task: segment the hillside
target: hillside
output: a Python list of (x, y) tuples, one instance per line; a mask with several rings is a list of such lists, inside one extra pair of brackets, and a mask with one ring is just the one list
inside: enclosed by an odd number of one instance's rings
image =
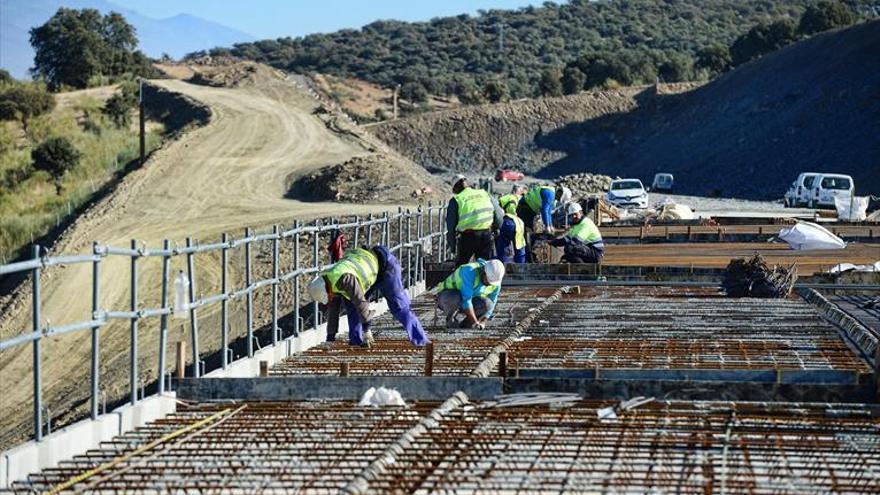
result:
[(97, 9), (103, 14), (113, 11), (121, 13), (136, 28), (140, 49), (150, 57), (159, 58), (164, 52), (174, 57), (180, 57), (189, 52), (214, 46), (250, 41), (252, 36), (223, 25), (185, 14), (163, 19), (155, 19), (105, 0), (29, 0), (25, 1), (3, 0), (0, 4), (0, 66), (8, 70), (17, 78), (26, 78), (28, 69), (33, 65), (34, 52), (29, 42), (29, 29), (44, 23), (61, 7), (81, 9), (86, 8)]
[(654, 88), (618, 90), (471, 108), (414, 117), (372, 127), (375, 133), (424, 166), (487, 170), (500, 165), (523, 167), (547, 178), (582, 171), (649, 179), (658, 171), (674, 172), (679, 193), (700, 194), (719, 189), (725, 195), (759, 199), (778, 198), (797, 173), (806, 170), (830, 170), (853, 174), (860, 194), (880, 191), (880, 97), (880, 71), (867, 69), (880, 66), (880, 20), (839, 31), (819, 35), (747, 64), (695, 90), (676, 95), (654, 95)]
[[(264, 62), (279, 68), (302, 73), (317, 72), (361, 79), (386, 87), (402, 83), (404, 92), (426, 91), (430, 94), (468, 94), (475, 83), (480, 88), (488, 81), (500, 79), (509, 87), (512, 99), (539, 95), (539, 83), (543, 70), (550, 68), (560, 69), (586, 52), (605, 51), (621, 61), (637, 59), (633, 64), (633, 83), (653, 83), (658, 75), (667, 83), (694, 78), (693, 57), (700, 49), (717, 44), (726, 45), (758, 23), (785, 18), (796, 19), (813, 0), (598, 0), (573, 0), (567, 3), (545, 3), (543, 7), (528, 7), (516, 10), (490, 10), (473, 17), (466, 15), (437, 18), (427, 22), (376, 21), (358, 30), (348, 29), (331, 33), (239, 44), (219, 51)], [(858, 13), (875, 3), (868, 0), (846, 0)], [(664, 70), (664, 64), (673, 64), (677, 70)]]

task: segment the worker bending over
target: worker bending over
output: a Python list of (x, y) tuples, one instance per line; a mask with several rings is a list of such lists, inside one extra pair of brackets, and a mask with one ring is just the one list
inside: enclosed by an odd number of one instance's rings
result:
[(495, 248), (496, 254), (495, 258), (505, 263), (515, 262), (516, 263), (526, 263), (526, 250), (525, 229), (524, 222), (515, 214), (519, 197), (513, 194), (500, 197), (498, 202), (505, 213), (502, 224), (495, 242)]
[(464, 177), (459, 177), (453, 186), (453, 197), (450, 201), (446, 217), (447, 234), (448, 244), (456, 255), (456, 266), (470, 262), (471, 257), (489, 259), (493, 257), (493, 232), (499, 229), (502, 223), (503, 213), (494, 197), (484, 190), (471, 188)]
[(589, 218), (584, 215), (581, 205), (577, 203), (570, 203), (567, 208), (567, 212), (570, 218), (571, 226), (567, 233), (562, 237), (549, 242), (552, 246), (564, 247), (564, 254), (562, 260), (569, 263), (598, 263), (604, 255), (604, 244), (599, 229)]
[(464, 314), (466, 318), (458, 325), (463, 328), (476, 328), (481, 329), (485, 327), (485, 322), (492, 316), (496, 304), (505, 270), (504, 264), (497, 260), (486, 261), (479, 258), (477, 261), (460, 266), (448, 277), (431, 291), (436, 295), (437, 307), (444, 312), (447, 328), (451, 328), (456, 324), (455, 317), (460, 312)]
[(558, 186), (554, 189), (553, 187), (540, 185), (535, 185), (530, 188), (522, 198), (519, 203), (516, 213), (524, 222), (527, 228), (531, 230), (535, 229), (535, 221), (539, 214), (547, 233), (553, 233), (552, 212), (557, 203), (563, 205), (567, 203), (571, 200), (572, 194), (569, 188), (564, 186)]
[(369, 306), (369, 299), (378, 290), (385, 299), (392, 314), (403, 327), (414, 346), (423, 346), (430, 342), (421, 324), (411, 309), (409, 298), (403, 287), (400, 264), (396, 258), (385, 246), (377, 245), (371, 249), (357, 248), (346, 251), (340, 260), (323, 271), (308, 284), (308, 292), (315, 301), (328, 306), (327, 323), (327, 341), (333, 341), (338, 331), (340, 311), (340, 306), (345, 304), (348, 320), (350, 345), (369, 347), (374, 343), (370, 325), (374, 315)]

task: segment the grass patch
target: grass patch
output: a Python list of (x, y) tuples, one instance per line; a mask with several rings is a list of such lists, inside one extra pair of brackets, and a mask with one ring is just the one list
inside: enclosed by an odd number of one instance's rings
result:
[[(80, 97), (73, 96), (71, 104), (57, 107), (52, 113), (32, 120), (26, 136), (20, 124), (13, 122), (2, 122), (0, 129), (0, 263), (8, 262), (23, 254), (22, 250), (29, 244), (61, 224), (87, 202), (125, 166), (139, 156), (139, 143), (136, 122), (129, 128), (118, 128), (101, 112), (104, 100), (85, 94)], [(59, 196), (49, 174), (32, 170), (30, 154), (32, 149), (47, 137), (66, 136), (83, 156), (77, 166), (62, 178), (63, 189)], [(155, 150), (162, 142), (161, 126), (151, 125), (146, 139), (147, 151)]]

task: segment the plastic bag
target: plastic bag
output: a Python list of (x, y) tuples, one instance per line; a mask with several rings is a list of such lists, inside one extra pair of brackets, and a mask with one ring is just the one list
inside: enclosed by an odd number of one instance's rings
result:
[(363, 406), (407, 406), (401, 395), (397, 390), (385, 388), (384, 386), (381, 386), (377, 389), (374, 387), (369, 388), (363, 395), (358, 405)]
[(846, 196), (835, 196), (834, 200), (837, 213), (838, 219), (844, 221), (861, 222), (867, 218), (866, 213), (870, 197)]
[(799, 222), (792, 227), (782, 229), (779, 234), (778, 237), (788, 243), (792, 249), (799, 250), (832, 249), (842, 249), (846, 247), (846, 243), (841, 239), (820, 225), (808, 222)]

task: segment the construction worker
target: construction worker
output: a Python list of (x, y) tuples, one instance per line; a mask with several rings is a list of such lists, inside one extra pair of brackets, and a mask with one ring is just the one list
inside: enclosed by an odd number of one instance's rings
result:
[(498, 205), (497, 200), (484, 190), (472, 188), (463, 176), (459, 176), (453, 186), (454, 197), (450, 200), (446, 215), (447, 237), (449, 244), (456, 256), (455, 265), (459, 266), (469, 262), (472, 257), (478, 258), (489, 259), (493, 257), (493, 231), (497, 231), (501, 225), (503, 217), (503, 213)]
[(409, 298), (403, 286), (400, 264), (394, 255), (384, 246), (378, 245), (371, 249), (357, 248), (346, 251), (340, 260), (324, 270), (309, 283), (308, 292), (316, 302), (328, 305), (327, 324), (327, 341), (333, 341), (338, 331), (340, 311), (340, 306), (344, 304), (347, 312), (349, 331), (349, 345), (369, 347), (374, 343), (370, 325), (374, 315), (369, 306), (369, 300), (376, 291), (380, 292), (385, 299), (392, 314), (403, 327), (412, 343), (419, 347), (428, 344), (429, 340), (421, 324), (411, 309)]
[(504, 264), (498, 260), (487, 261), (479, 258), (477, 261), (459, 266), (454, 272), (432, 290), (436, 297), (437, 307), (444, 312), (447, 329), (456, 325), (455, 316), (461, 312), (466, 318), (458, 325), (463, 328), (476, 328), (481, 329), (485, 327), (485, 323), (492, 315), (496, 304), (505, 270)]
[(552, 212), (558, 202), (560, 204), (566, 204), (571, 200), (572, 194), (569, 188), (564, 186), (558, 186), (554, 189), (553, 187), (540, 185), (535, 185), (530, 188), (522, 198), (519, 203), (516, 213), (524, 222), (527, 228), (534, 231), (535, 221), (539, 214), (544, 225), (546, 232), (552, 234), (554, 230), (552, 219)]
[(515, 262), (516, 263), (526, 263), (527, 259), (526, 252), (525, 227), (524, 223), (516, 214), (519, 197), (513, 193), (499, 198), (499, 204), (505, 213), (502, 224), (495, 242), (495, 248), (496, 254), (495, 258), (505, 263)]
[(604, 255), (604, 244), (598, 227), (584, 214), (581, 205), (577, 203), (572, 203), (567, 206), (567, 214), (569, 215), (571, 227), (563, 237), (549, 241), (550, 246), (564, 247), (564, 254), (561, 261), (571, 263), (598, 263)]

